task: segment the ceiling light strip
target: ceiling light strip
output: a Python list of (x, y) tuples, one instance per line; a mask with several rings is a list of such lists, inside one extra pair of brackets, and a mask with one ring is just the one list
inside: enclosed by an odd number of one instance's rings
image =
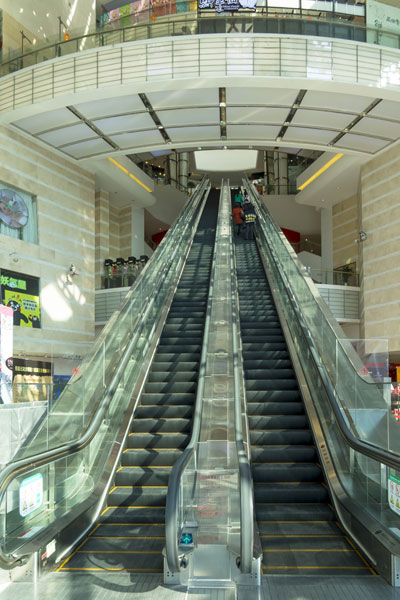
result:
[(151, 193), (152, 191), (151, 189), (142, 182), (134, 175), (127, 169), (121, 164), (113, 158), (109, 157), (108, 160), (111, 162), (127, 175), (133, 180), (141, 186), (147, 191)]
[(300, 186), (299, 185), (298, 190), (302, 190), (306, 187), (323, 173), (331, 166), (339, 160), (344, 154), (342, 153), (338, 153), (340, 154), (337, 154), (322, 167), (307, 180)]

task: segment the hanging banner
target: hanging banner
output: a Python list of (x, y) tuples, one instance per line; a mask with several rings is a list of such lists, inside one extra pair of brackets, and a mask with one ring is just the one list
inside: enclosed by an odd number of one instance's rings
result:
[(198, 0), (198, 9), (215, 9), (218, 14), (224, 11), (230, 12), (234, 11), (247, 10), (256, 10), (257, 6), (257, 0)]
[(0, 389), (0, 404), (9, 404), (13, 402), (12, 391), (12, 385), (13, 373), (12, 368), (13, 346), (13, 312), (12, 308), (0, 304)]

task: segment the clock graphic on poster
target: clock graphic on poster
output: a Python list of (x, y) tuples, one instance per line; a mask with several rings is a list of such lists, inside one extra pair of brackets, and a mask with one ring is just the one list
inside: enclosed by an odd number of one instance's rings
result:
[(24, 227), (27, 224), (29, 216), (28, 209), (23, 199), (15, 191), (8, 189), (0, 189), (0, 221), (4, 222), (9, 227), (17, 229)]

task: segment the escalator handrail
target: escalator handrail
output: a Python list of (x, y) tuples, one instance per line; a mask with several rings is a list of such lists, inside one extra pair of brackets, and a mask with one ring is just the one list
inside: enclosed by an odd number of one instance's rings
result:
[(235, 423), (235, 436), (237, 455), (239, 467), (240, 509), (240, 569), (242, 573), (248, 574), (252, 572), (252, 564), (254, 544), (254, 509), (252, 476), (250, 463), (245, 449), (243, 437), (241, 392), (244, 388), (241, 370), (239, 366), (239, 356), (240, 350), (238, 341), (240, 336), (239, 329), (238, 307), (237, 300), (237, 281), (234, 257), (233, 254), (233, 238), (230, 246), (231, 282), (231, 307), (233, 319), (232, 324), (232, 328), (234, 391)]
[(215, 252), (215, 243), (214, 245), (209, 290), (207, 304), (199, 373), (194, 412), (192, 422), (193, 423), (191, 437), (190, 441), (174, 465), (169, 478), (166, 501), (165, 522), (166, 558), (169, 570), (173, 573), (178, 573), (181, 567), (179, 558), (178, 545), (178, 522), (179, 502), (182, 476), (189, 462), (196, 453), (200, 435), (202, 409), (205, 380), (207, 354), (208, 342), (210, 330), (211, 308), (214, 286), (214, 276), (216, 259)]
[[(324, 363), (318, 360), (319, 353), (314, 342), (312, 334), (305, 320), (301, 310), (294, 298), (283, 276), (282, 270), (276, 261), (266, 235), (264, 236), (271, 251), (271, 255), (277, 265), (277, 270), (287, 292), (288, 298), (308, 344), (311, 355), (321, 377), (333, 413), (341, 434), (351, 448), (360, 453), (376, 461), (399, 471), (400, 469), (400, 456), (392, 451), (383, 449), (361, 439), (354, 434), (349, 427), (336, 400), (336, 395), (330, 378), (325, 368)], [(253, 193), (253, 200), (260, 214), (264, 211), (267, 219), (268, 217), (279, 234), (279, 229), (265, 207), (258, 199), (255, 193)], [(248, 189), (254, 190), (248, 185)]]
[[(9, 485), (15, 478), (23, 473), (73, 454), (79, 451), (89, 444), (100, 428), (104, 415), (115, 392), (122, 374), (130, 358), (132, 351), (141, 333), (141, 329), (148, 317), (157, 298), (159, 291), (168, 273), (179, 246), (175, 245), (151, 294), (147, 300), (146, 307), (140, 318), (140, 323), (125, 349), (122, 357), (116, 369), (110, 384), (99, 404), (99, 408), (93, 413), (84, 433), (79, 438), (57, 447), (39, 453), (33, 456), (29, 456), (10, 463), (0, 472), (0, 507)], [(198, 188), (198, 193), (194, 194), (185, 207), (186, 210), (192, 204), (199, 205), (208, 185), (205, 177)], [(0, 543), (0, 568), (10, 569), (22, 562), (20, 558), (10, 560), (4, 552)], [(177, 219), (175, 225), (180, 219), (186, 218), (185, 209)], [(196, 234), (193, 230), (191, 238)]]

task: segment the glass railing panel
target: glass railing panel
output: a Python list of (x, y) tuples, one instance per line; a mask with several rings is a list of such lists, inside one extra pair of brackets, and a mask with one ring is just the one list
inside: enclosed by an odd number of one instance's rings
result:
[[(400, 513), (400, 474), (388, 468), (377, 461), (352, 449), (342, 434), (327, 396), (326, 389), (322, 382), (318, 357), (313, 354), (300, 321), (293, 316), (293, 305), (286, 289), (286, 284), (278, 272), (279, 267), (273, 261), (270, 250), (266, 250), (264, 255), (276, 289), (285, 320), (290, 328), (291, 336), (297, 356), (301, 359), (301, 365), (318, 417), (329, 454), (334, 466), (334, 472), (344, 489), (352, 500), (362, 506), (369, 515), (399, 537)], [(363, 394), (359, 393), (357, 385), (360, 379), (355, 370), (350, 371), (341, 364), (346, 362), (345, 352), (338, 352), (338, 369), (341, 373), (336, 386), (336, 399), (340, 402), (343, 398), (344, 391), (349, 391), (347, 396), (352, 396), (353, 402), (350, 409), (343, 402), (341, 413), (351, 433), (371, 443), (371, 437), (379, 435), (379, 418), (384, 422), (388, 417), (388, 411), (381, 411), (380, 416), (372, 409), (373, 420), (369, 422), (366, 407), (370, 401), (365, 396), (365, 390), (371, 390), (371, 397), (373, 402), (378, 392), (376, 385), (382, 386), (381, 382), (368, 384), (363, 380)], [(390, 438), (389, 443), (381, 437), (380, 442), (381, 447), (390, 448)], [(384, 424), (383, 431), (390, 433), (391, 429)], [(398, 439), (399, 424), (395, 424)], [(375, 432), (378, 424), (378, 433)]]

